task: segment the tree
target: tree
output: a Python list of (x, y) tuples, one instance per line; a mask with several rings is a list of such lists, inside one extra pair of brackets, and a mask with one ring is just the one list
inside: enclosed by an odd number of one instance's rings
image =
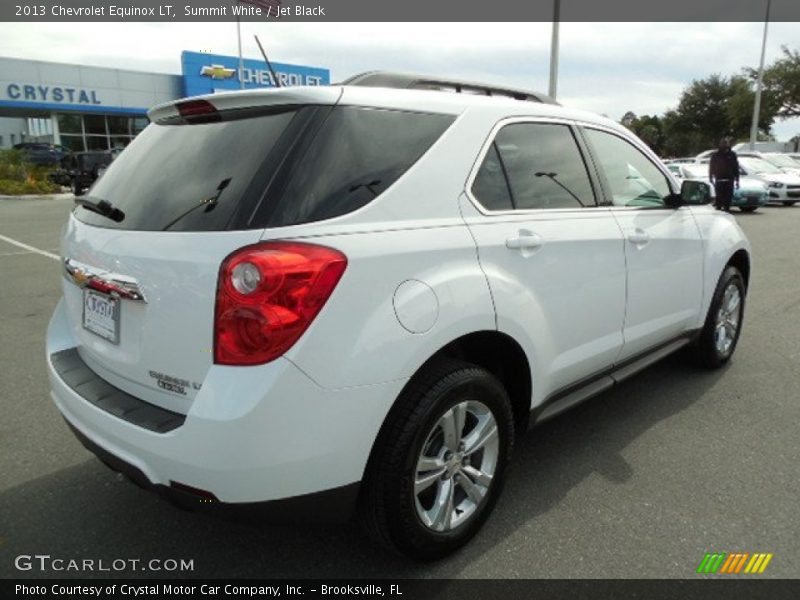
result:
[[(730, 135), (740, 140), (748, 139), (752, 122), (752, 115), (755, 102), (755, 92), (752, 87), (752, 82), (741, 76), (734, 76), (729, 80), (730, 94), (727, 106), (727, 112), (730, 128)], [(770, 131), (779, 110), (779, 106), (774, 96), (762, 93), (759, 115), (758, 134), (759, 139), (768, 139), (772, 137)]]
[(623, 116), (619, 122), (624, 126), (630, 128), (637, 119), (637, 117), (635, 113), (631, 111), (627, 111)]
[[(693, 81), (682, 93), (677, 109), (666, 113), (662, 119), (662, 153), (672, 156), (693, 155), (706, 149), (715, 148), (722, 137), (732, 137), (736, 141), (748, 140), (755, 97), (752, 82), (745, 76), (724, 77), (718, 73), (702, 79)], [(761, 138), (768, 138), (778, 109), (777, 102), (768, 98), (762, 98), (759, 121), (759, 133)]]
[[(777, 60), (764, 70), (763, 82), (765, 87), (763, 96), (767, 96), (772, 104), (776, 106), (777, 117), (784, 119), (800, 116), (800, 50), (791, 50), (787, 46), (782, 47), (783, 57)], [(757, 77), (757, 70), (747, 69), (749, 76), (754, 79)]]
[(637, 117), (627, 126), (657, 154), (662, 154), (664, 138), (661, 119), (657, 116), (644, 115), (641, 117)]

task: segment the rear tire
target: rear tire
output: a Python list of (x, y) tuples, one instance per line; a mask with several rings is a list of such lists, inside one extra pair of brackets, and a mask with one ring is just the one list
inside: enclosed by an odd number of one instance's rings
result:
[(796, 202), (794, 201), (783, 201), (783, 205), (789, 207), (793, 206)]
[(719, 368), (729, 361), (735, 350), (741, 332), (744, 309), (746, 289), (743, 277), (737, 268), (729, 265), (722, 274), (716, 287), (704, 326), (698, 339), (689, 350), (691, 356), (697, 364), (710, 369)]
[(752, 213), (756, 211), (758, 207), (740, 207), (741, 212), (746, 213)]
[(76, 179), (75, 178), (72, 182), (71, 187), (72, 192), (74, 196), (78, 197), (83, 195), (84, 191), (82, 187)]
[(417, 560), (434, 560), (448, 555), (467, 543), (478, 531), (489, 516), (501, 492), (514, 440), (514, 424), (510, 401), (502, 384), (489, 371), (469, 363), (443, 358), (424, 368), (408, 384), (390, 412), (378, 437), (367, 468), (358, 515), (368, 534), (384, 546)]

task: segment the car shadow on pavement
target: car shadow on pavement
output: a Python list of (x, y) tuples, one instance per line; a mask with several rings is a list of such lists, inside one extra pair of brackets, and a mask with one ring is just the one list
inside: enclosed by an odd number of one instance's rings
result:
[[(455, 555), (431, 565), (412, 562), (377, 548), (363, 535), (356, 524), (274, 526), (183, 511), (151, 493), (141, 490), (93, 459), (16, 486), (0, 495), (0, 577), (191, 577), (336, 578), (373, 577), (403, 578), (456, 577), (465, 572), (474, 577), (497, 576), (469, 568), (494, 548), (556, 506), (586, 478), (597, 474), (613, 485), (624, 484), (634, 473), (622, 452), (643, 433), (696, 403), (726, 371), (707, 372), (688, 366), (676, 356), (649, 369), (596, 398), (536, 428), (519, 438), (504, 494), (485, 528), (468, 546)], [(193, 559), (194, 570), (185, 573), (141, 570), (114, 572), (61, 572), (17, 571), (14, 566), (14, 556), (41, 554), (68, 559), (103, 559), (108, 567), (113, 559)]]

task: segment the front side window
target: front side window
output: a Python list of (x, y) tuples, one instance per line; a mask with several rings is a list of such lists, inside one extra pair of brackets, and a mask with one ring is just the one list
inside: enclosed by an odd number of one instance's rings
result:
[(587, 168), (569, 125), (538, 123), (515, 123), (503, 127), (496, 136), (492, 148), (484, 160), (473, 185), (472, 193), (485, 208), (492, 210), (506, 202), (499, 184), (499, 176), (505, 175), (508, 187), (508, 194), (513, 208), (518, 210), (560, 208), (577, 208), (595, 205), (595, 197)]
[(672, 192), (666, 176), (639, 149), (620, 137), (600, 130), (586, 129), (586, 133), (609, 185), (614, 206), (640, 206), (649, 207), (665, 205), (664, 199)]

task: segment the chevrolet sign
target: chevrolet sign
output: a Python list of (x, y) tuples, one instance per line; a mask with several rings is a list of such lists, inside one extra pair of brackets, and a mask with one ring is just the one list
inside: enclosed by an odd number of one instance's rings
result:
[(200, 75), (208, 77), (217, 80), (224, 80), (232, 78), (236, 72), (236, 69), (227, 68), (222, 65), (212, 64), (213, 65), (200, 67)]
[(300, 65), (272, 62), (273, 74), (263, 60), (243, 58), (241, 75), (239, 71), (239, 57), (184, 51), (181, 57), (183, 80), (183, 96), (188, 97), (231, 91), (262, 89), (275, 87), (278, 82), (281, 87), (326, 85), (330, 84), (330, 71), (324, 68)]

